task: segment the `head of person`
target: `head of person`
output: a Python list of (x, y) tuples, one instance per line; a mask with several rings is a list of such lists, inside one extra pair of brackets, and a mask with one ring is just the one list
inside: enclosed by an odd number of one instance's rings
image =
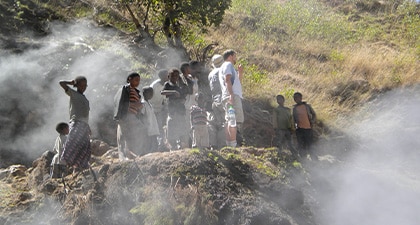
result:
[(278, 105), (283, 106), (284, 106), (285, 99), (283, 95), (277, 95), (276, 98)]
[(69, 132), (69, 126), (68, 124), (64, 122), (61, 122), (56, 125), (56, 130), (59, 134), (63, 135), (67, 135)]
[(77, 76), (74, 80), (74, 85), (72, 86), (76, 87), (78, 92), (83, 94), (85, 91), (88, 85), (87, 86), (87, 81), (86, 77), (82, 76)]
[(302, 97), (303, 97), (301, 93), (299, 92), (295, 92), (297, 93), (294, 93), (293, 97), (295, 102), (298, 104), (302, 103)]
[(215, 54), (212, 58), (211, 61), (213, 69), (214, 68), (218, 68), (222, 65), (224, 61), (223, 56), (219, 54)]
[(223, 52), (223, 57), (224, 61), (228, 61), (232, 63), (232, 64), (236, 64), (236, 52), (234, 50), (230, 49)]
[(180, 64), (180, 68), (181, 72), (184, 76), (186, 76), (191, 73), (190, 64), (188, 62), (184, 62)]
[(178, 82), (180, 74), (180, 71), (178, 69), (174, 68), (173, 68), (169, 70), (168, 73), (168, 78), (170, 82), (174, 84)]
[(144, 87), (143, 86), (142, 92), (143, 90), (143, 96), (146, 101), (147, 101), (153, 98), (153, 88), (148, 86)]
[(200, 92), (199, 92), (195, 95), (195, 99), (196, 101), (198, 106), (203, 107), (205, 106), (205, 101), (204, 94)]
[(134, 72), (132, 73), (130, 73), (127, 78), (127, 83), (129, 83), (131, 87), (137, 88), (140, 83), (140, 75), (138, 73)]
[(164, 69), (160, 69), (162, 70), (159, 70), (157, 74), (162, 83), (166, 82), (168, 79), (168, 70)]
[(196, 60), (193, 60), (189, 62), (190, 68), (190, 74), (194, 77), (199, 77), (201, 72), (201, 66), (200, 62)]

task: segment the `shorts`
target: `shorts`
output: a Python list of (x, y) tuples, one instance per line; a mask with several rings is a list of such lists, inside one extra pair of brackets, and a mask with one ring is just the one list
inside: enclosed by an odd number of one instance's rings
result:
[[(234, 95), (233, 98), (233, 107), (235, 111), (235, 116), (237, 124), (238, 123), (243, 123), (244, 121), (244, 114), (242, 104), (242, 100), (238, 95)], [(223, 102), (225, 113), (225, 119), (227, 115), (228, 102), (228, 99), (224, 99)]]

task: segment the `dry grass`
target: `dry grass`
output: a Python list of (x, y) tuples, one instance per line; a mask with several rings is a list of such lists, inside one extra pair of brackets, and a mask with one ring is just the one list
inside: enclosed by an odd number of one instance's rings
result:
[[(214, 51), (219, 53), (228, 48), (236, 49), (239, 57), (248, 63), (245, 69), (246, 74), (244, 84), (246, 98), (269, 99), (273, 106), (275, 105), (274, 95), (281, 94), (286, 95), (286, 105), (293, 105), (291, 94), (295, 91), (302, 92), (305, 100), (312, 104), (322, 120), (329, 121), (355, 110), (361, 106), (379, 91), (420, 83), (420, 69), (419, 56), (413, 48), (404, 44), (405, 40), (366, 41), (360, 40), (356, 42), (330, 42), (317, 38), (309, 38), (304, 35), (288, 36), (287, 32), (279, 28), (276, 34), (270, 34), (277, 39), (267, 38), (252, 26), (254, 17), (230, 11), (226, 16), (221, 26), (212, 30), (206, 38), (207, 41), (219, 42), (219, 47)], [(254, 81), (254, 73), (259, 70), (266, 73), (267, 81), (258, 83)], [(348, 96), (333, 96), (344, 92), (333, 92), (337, 89), (343, 89)], [(257, 66), (252, 69), (250, 75), (249, 66)], [(391, 27), (382, 21), (384, 27)]]

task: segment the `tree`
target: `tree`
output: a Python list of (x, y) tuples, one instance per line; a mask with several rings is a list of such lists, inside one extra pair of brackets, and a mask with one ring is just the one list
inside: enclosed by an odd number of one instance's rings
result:
[(154, 38), (157, 32), (162, 32), (166, 38), (168, 45), (177, 48), (185, 48), (182, 42), (184, 25), (191, 25), (203, 28), (204, 29), (213, 25), (217, 26), (221, 23), (225, 10), (229, 8), (231, 4), (231, 0), (148, 0), (119, 0), (125, 6), (129, 13), (139, 32), (140, 37), (145, 40), (154, 43)]

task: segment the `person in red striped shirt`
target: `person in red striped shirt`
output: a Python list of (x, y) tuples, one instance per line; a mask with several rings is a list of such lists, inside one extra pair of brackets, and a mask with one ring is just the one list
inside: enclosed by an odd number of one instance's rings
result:
[(137, 88), (140, 83), (140, 75), (137, 73), (131, 73), (127, 78), (127, 83), (120, 88), (114, 99), (115, 106), (114, 109), (114, 120), (118, 121), (117, 134), (117, 140), (119, 156), (120, 161), (129, 160), (127, 159), (133, 158), (137, 155), (144, 155), (142, 145), (145, 141), (147, 132), (143, 131), (145, 126), (142, 120), (140, 111), (143, 107), (140, 92)]

